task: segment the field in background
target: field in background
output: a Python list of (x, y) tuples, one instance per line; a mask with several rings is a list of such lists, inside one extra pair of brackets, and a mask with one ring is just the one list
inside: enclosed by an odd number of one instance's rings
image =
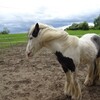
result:
[(21, 33), (23, 34), (8, 34), (0, 35), (0, 48), (5, 48), (15, 45), (25, 43), (27, 42), (27, 34), (25, 33)]
[(80, 37), (81, 36), (87, 33), (93, 33), (100, 34), (100, 30), (67, 30), (67, 32), (71, 35), (75, 35)]
[[(11, 47), (12, 46), (22, 44), (27, 42), (27, 34), (25, 33), (21, 33), (23, 34), (8, 34), (0, 35), (0, 49), (3, 48)], [(81, 30), (67, 30), (67, 32), (71, 35), (75, 35), (80, 37), (81, 36), (84, 34), (89, 33), (95, 33), (100, 34), (100, 30), (89, 30), (85, 31)]]

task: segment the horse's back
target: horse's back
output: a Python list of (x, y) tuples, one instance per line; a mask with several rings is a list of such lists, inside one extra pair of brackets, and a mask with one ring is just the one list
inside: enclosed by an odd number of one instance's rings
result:
[(91, 42), (96, 45), (100, 45), (100, 36), (94, 33), (90, 33), (83, 35), (80, 39), (80, 41), (83, 41), (89, 43), (87, 42)]
[(100, 36), (98, 35), (94, 35), (91, 39), (92, 41), (95, 45), (98, 51), (97, 58), (100, 57)]
[(79, 44), (81, 51), (81, 55), (84, 59), (84, 56), (86, 60), (87, 58), (87, 61), (91, 60), (95, 58), (96, 58), (97, 54), (98, 56), (99, 49), (98, 48), (100, 47), (98, 47), (100, 44), (100, 36), (96, 35), (98, 34), (92, 33), (94, 34), (87, 34), (83, 35), (80, 39), (80, 43), (79, 41), (80, 45)]
[(80, 39), (81, 40), (89, 42), (91, 41), (95, 46), (97, 49), (98, 50), (100, 50), (100, 36), (94, 33), (92, 34), (87, 34), (83, 35)]
[(84, 35), (79, 39), (84, 39), (84, 41), (89, 41), (86, 39), (91, 39), (91, 37), (96, 36), (94, 35), (98, 35), (94, 33), (88, 33)]

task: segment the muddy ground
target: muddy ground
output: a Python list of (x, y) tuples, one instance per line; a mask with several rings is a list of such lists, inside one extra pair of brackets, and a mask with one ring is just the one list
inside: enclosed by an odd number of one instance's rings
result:
[[(26, 45), (19, 45), (21, 46), (14, 47), (4, 50), (0, 50), (0, 100), (70, 100), (64, 95), (63, 91), (65, 79), (65, 75), (61, 67), (57, 61), (56, 60), (55, 56), (48, 50), (44, 48), (39, 52), (29, 61), (27, 61), (24, 54)], [(82, 96), (83, 94), (82, 100), (100, 100), (100, 86), (85, 87), (83, 83), (85, 79), (86, 73), (86, 67), (80, 67), (78, 73), (78, 78), (79, 78), (82, 90)]]

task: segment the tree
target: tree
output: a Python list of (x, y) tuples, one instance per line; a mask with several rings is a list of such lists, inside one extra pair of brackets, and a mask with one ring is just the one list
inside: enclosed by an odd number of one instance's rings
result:
[(67, 29), (72, 30), (89, 30), (89, 26), (87, 22), (85, 21), (86, 22), (78, 23), (80, 24), (74, 23)]
[(69, 30), (78, 30), (79, 28), (79, 24), (75, 23), (73, 23), (70, 27), (69, 25)]
[(4, 26), (3, 31), (0, 32), (0, 34), (9, 34), (10, 32), (6, 26), (5, 28)]
[(89, 26), (87, 22), (86, 21), (84, 22), (79, 24), (79, 29), (84, 30), (89, 30)]
[(94, 28), (96, 29), (100, 29), (100, 14), (98, 17), (94, 19)]

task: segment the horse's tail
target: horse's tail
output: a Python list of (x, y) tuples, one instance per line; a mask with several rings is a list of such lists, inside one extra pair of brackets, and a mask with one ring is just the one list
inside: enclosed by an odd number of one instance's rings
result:
[(94, 81), (97, 85), (99, 83), (100, 84), (99, 80), (100, 82), (100, 36), (98, 35), (94, 35), (91, 39), (95, 46), (98, 52), (97, 53), (96, 58), (94, 62), (94, 67), (95, 65), (94, 70)]
[(94, 82), (96, 85), (100, 85), (100, 57), (98, 59), (97, 57), (94, 63), (95, 65), (94, 72)]

